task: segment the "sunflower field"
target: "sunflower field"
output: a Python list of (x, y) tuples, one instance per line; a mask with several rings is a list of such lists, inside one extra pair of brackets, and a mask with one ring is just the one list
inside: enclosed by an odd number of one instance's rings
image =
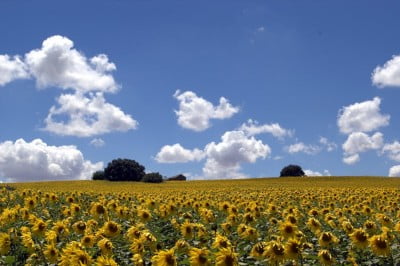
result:
[(76, 181), (9, 184), (0, 188), (0, 265), (166, 265), (400, 265), (400, 179), (383, 177), (309, 177), (305, 178), (272, 178), (239, 180), (168, 182), (157, 184), (97, 181)]

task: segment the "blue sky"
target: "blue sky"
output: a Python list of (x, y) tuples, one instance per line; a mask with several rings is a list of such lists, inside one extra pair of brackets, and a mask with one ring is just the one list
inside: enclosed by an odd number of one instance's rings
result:
[(64, 3), (51, 1), (0, 1), (0, 37), (0, 176), (2, 181), (85, 179), (115, 158), (132, 158), (143, 164), (148, 171), (156, 171), (167, 176), (184, 173), (193, 179), (205, 179), (278, 176), (281, 168), (288, 164), (299, 164), (311, 175), (367, 175), (400, 176), (400, 116), (398, 110), (400, 91), (400, 44), (398, 12), (400, 5), (397, 1), (148, 1), (69, 1)]

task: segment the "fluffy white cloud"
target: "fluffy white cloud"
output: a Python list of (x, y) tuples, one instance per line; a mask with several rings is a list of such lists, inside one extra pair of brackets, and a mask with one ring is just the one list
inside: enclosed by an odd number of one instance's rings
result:
[(99, 138), (95, 138), (91, 140), (90, 143), (93, 146), (98, 148), (103, 146), (105, 145), (105, 141), (103, 139)]
[[(119, 108), (111, 104), (106, 102), (102, 93), (98, 92), (99, 93), (90, 93), (88, 97), (80, 93), (72, 94), (62, 94), (57, 100), (59, 107), (52, 106), (46, 119), (45, 120), (45, 130), (60, 135), (67, 135), (83, 137), (87, 137), (106, 133), (114, 131), (126, 131), (137, 128), (138, 123), (131, 116), (126, 114)], [(62, 120), (67, 115), (67, 121)], [(56, 119), (58, 115), (59, 120)]]
[(253, 163), (260, 158), (265, 158), (270, 155), (271, 151), (270, 147), (262, 142), (261, 140), (257, 140), (253, 137), (246, 136), (243, 131), (227, 131), (221, 138), (221, 142), (218, 143), (212, 142), (207, 145), (204, 150), (207, 156), (207, 160), (203, 169), (203, 174), (208, 178), (214, 178), (218, 179), (223, 178), (231, 178), (244, 177), (245, 175), (240, 172), (240, 165), (243, 163)]
[(103, 162), (93, 163), (84, 159), (83, 154), (74, 146), (49, 146), (40, 139), (36, 139), (28, 143), (24, 139), (19, 139), (14, 142), (8, 141), (0, 143), (0, 175), (11, 181), (27, 181), (50, 180), (85, 179), (90, 179), (92, 173), (103, 168)]
[(346, 164), (354, 164), (360, 160), (359, 153), (365, 152), (369, 150), (376, 150), (380, 149), (383, 145), (383, 134), (379, 132), (375, 133), (374, 135), (370, 136), (365, 133), (361, 132), (355, 132), (350, 134), (345, 142), (342, 146), (343, 150), (344, 150), (345, 156), (343, 160)]
[(352, 154), (354, 155), (350, 155), (343, 157), (343, 162), (350, 165), (357, 163), (360, 159), (360, 158), (359, 154)]
[(310, 176), (331, 176), (330, 172), (328, 170), (324, 170), (323, 173), (317, 171), (313, 171), (309, 169), (305, 169), (307, 170), (304, 170), (305, 175)]
[(26, 71), (26, 67), (24, 63), (20, 58), (19, 56), (15, 56), (11, 58), (7, 55), (0, 55), (0, 86), (2, 86), (14, 80), (28, 78), (29, 76), (28, 72)]
[(392, 142), (394, 143), (389, 144), (385, 144), (382, 149), (382, 153), (383, 153), (387, 154), (389, 158), (395, 161), (400, 162), (400, 143), (397, 141)]
[(351, 134), (347, 138), (346, 142), (341, 146), (346, 154), (354, 154), (368, 151), (369, 150), (375, 150), (380, 149), (383, 145), (383, 134), (379, 132), (376, 133), (370, 137), (370, 136), (365, 133), (361, 132), (355, 132)]
[(88, 60), (84, 55), (75, 49), (73, 41), (63, 36), (55, 35), (44, 40), (41, 48), (31, 51), (25, 55), (25, 61), (31, 74), (36, 79), (37, 87), (42, 88), (52, 86), (59, 87), (65, 89), (72, 89), (83, 92), (93, 91), (114, 92), (119, 88), (114, 80), (113, 76), (107, 73), (116, 69), (115, 65), (109, 62), (107, 56), (103, 54), (98, 55)]
[(323, 137), (320, 137), (319, 142), (321, 144), (325, 147), (328, 152), (330, 152), (336, 149), (337, 147), (336, 143), (332, 142), (330, 142), (327, 138)]
[(389, 177), (400, 177), (400, 165), (396, 165), (392, 167), (389, 170)]
[(210, 119), (224, 119), (229, 118), (239, 111), (239, 108), (232, 106), (226, 98), (222, 97), (220, 98), (218, 106), (214, 106), (211, 102), (208, 101), (203, 98), (199, 97), (192, 91), (180, 92), (178, 89), (173, 96), (179, 101), (179, 110), (175, 111), (175, 112), (178, 117), (178, 124), (184, 128), (190, 129), (196, 131), (203, 131), (210, 127)]
[(198, 149), (190, 150), (183, 148), (178, 142), (177, 144), (171, 145), (167, 145), (163, 146), (155, 158), (157, 162), (164, 163), (183, 163), (191, 161), (198, 161), (204, 158), (205, 155), (203, 151)]
[(278, 123), (266, 124), (261, 125), (256, 121), (251, 120), (253, 119), (249, 119), (246, 123), (242, 124), (239, 130), (244, 131), (247, 135), (252, 136), (264, 133), (269, 133), (278, 138), (288, 137), (293, 135), (293, 131), (291, 130), (285, 129), (281, 127)]
[(286, 147), (286, 151), (291, 154), (297, 153), (301, 153), (300, 152), (312, 155), (316, 154), (321, 151), (321, 147), (314, 145), (307, 145), (302, 142), (298, 142), (298, 143), (293, 144)]
[(384, 87), (391, 86), (393, 87), (400, 86), (400, 55), (396, 55), (398, 56), (393, 56), (391, 60), (387, 61), (384, 65), (385, 66), (377, 66), (373, 72), (372, 75), (372, 80), (373, 84), (379, 87)]
[(377, 129), (380, 127), (389, 125), (390, 116), (385, 114), (385, 115), (380, 113), (380, 106), (381, 100), (379, 97), (375, 97), (373, 100), (356, 103), (342, 108), (339, 112), (337, 123), (341, 133), (349, 134), (355, 132), (369, 132)]

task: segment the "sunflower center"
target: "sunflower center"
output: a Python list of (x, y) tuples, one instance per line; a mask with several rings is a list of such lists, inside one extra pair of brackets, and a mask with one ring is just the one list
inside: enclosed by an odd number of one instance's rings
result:
[(379, 249), (383, 249), (383, 250), (387, 248), (387, 244), (385, 240), (386, 239), (378, 238), (375, 241), (376, 248), (377, 246)]

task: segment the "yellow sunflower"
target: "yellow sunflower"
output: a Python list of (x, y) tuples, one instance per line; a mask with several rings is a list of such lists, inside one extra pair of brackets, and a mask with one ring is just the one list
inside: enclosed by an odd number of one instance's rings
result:
[(174, 253), (174, 249), (172, 248), (173, 249), (159, 251), (156, 255), (153, 256), (151, 260), (152, 262), (155, 266), (175, 266), (177, 265), (177, 261)]
[(354, 231), (353, 233), (349, 235), (353, 245), (360, 249), (365, 249), (368, 245), (369, 243), (368, 239), (368, 235), (366, 231), (364, 229), (360, 228), (355, 230)]
[(369, 243), (373, 253), (379, 256), (383, 256), (385, 257), (389, 256), (391, 252), (389, 242), (383, 236), (379, 235), (374, 235), (369, 239)]
[(216, 254), (216, 260), (215, 265), (218, 266), (235, 266), (239, 265), (238, 262), (238, 253), (235, 253), (232, 248), (221, 248)]
[(208, 258), (209, 254), (209, 251), (206, 249), (205, 248), (201, 249), (196, 248), (192, 248), (189, 252), (190, 260), (190, 265), (195, 266), (206, 266), (211, 265), (211, 264)]

